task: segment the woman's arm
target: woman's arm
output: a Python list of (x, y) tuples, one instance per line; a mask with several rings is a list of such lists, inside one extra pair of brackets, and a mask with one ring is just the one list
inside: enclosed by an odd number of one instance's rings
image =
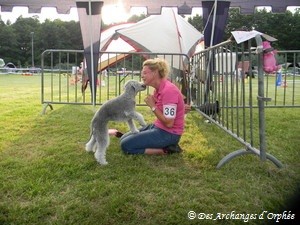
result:
[(160, 120), (166, 127), (171, 128), (172, 128), (174, 124), (174, 118), (169, 118), (165, 117), (164, 113), (157, 108), (156, 108), (155, 104), (155, 100), (153, 96), (152, 95), (148, 95), (145, 99), (145, 103), (149, 106), (159, 121)]

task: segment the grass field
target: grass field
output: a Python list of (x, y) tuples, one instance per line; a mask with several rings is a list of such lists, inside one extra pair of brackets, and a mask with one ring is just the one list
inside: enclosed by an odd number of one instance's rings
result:
[[(299, 211), (293, 207), (293, 203), (300, 203), (298, 198), (300, 181), (300, 108), (291, 109), (279, 108), (266, 109), (267, 150), (284, 164), (284, 168), (279, 169), (269, 161), (261, 162), (257, 156), (251, 155), (236, 158), (217, 171), (216, 166), (224, 156), (235, 150), (243, 148), (240, 144), (214, 125), (205, 123), (203, 118), (193, 111), (187, 115), (186, 131), (179, 144), (185, 150), (181, 155), (157, 156), (129, 156), (121, 153), (118, 140), (112, 136), (107, 155), (108, 166), (98, 166), (92, 154), (85, 153), (84, 146), (89, 137), (89, 124), (94, 112), (93, 106), (63, 105), (54, 105), (54, 111), (48, 110), (45, 115), (41, 115), (42, 107), (40, 97), (40, 76), (0, 75), (0, 225), (76, 224), (80, 225), (101, 224), (256, 224), (276, 223), (277, 216), (288, 214), (299, 219)], [(137, 107), (149, 123), (153, 120), (153, 116), (148, 108)], [(111, 123), (110, 126), (124, 131), (128, 128), (124, 124)], [(195, 212), (198, 218), (191, 219), (187, 216), (195, 216), (191, 211)], [(295, 220), (279, 220), (286, 222), (295, 222)]]

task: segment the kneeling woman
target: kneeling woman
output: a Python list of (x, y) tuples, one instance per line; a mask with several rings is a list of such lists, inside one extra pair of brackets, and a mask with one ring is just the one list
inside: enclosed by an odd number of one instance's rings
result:
[(169, 74), (170, 69), (166, 61), (159, 58), (146, 60), (143, 64), (142, 73), (142, 79), (145, 85), (153, 87), (155, 89), (153, 94), (146, 97), (144, 101), (150, 108), (156, 117), (154, 123), (148, 126), (136, 134), (127, 136), (121, 139), (121, 147), (125, 154), (150, 154), (161, 155), (171, 153), (179, 153), (181, 150), (178, 144), (179, 141), (184, 129), (184, 121), (185, 107), (183, 97), (179, 89), (167, 79)]

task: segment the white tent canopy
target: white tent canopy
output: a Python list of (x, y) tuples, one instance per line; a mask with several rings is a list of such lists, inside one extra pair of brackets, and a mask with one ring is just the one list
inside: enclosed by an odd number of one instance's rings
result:
[[(158, 53), (159, 55), (168, 54), (176, 54), (172, 59), (172, 66), (177, 69), (184, 70), (188, 61), (188, 57), (190, 57), (194, 54), (197, 44), (203, 39), (203, 35), (183, 18), (174, 12), (174, 10), (170, 8), (166, 8), (160, 15), (151, 16), (129, 27), (117, 30), (115, 34), (111, 37), (111, 41), (120, 38), (130, 44), (138, 52), (147, 52)], [(165, 56), (167, 60), (171, 63), (169, 56)], [(183, 56), (178, 56), (180, 53)], [(105, 44), (108, 45), (109, 41)], [(106, 49), (105, 45), (103, 49)]]
[(138, 51), (148, 52), (165, 53), (185, 54), (191, 56), (193, 53), (198, 42), (203, 38), (203, 34), (202, 34), (197, 30), (182, 17), (175, 13), (173, 9), (167, 8), (163, 10), (162, 15), (151, 16), (125, 29), (121, 29), (116, 31), (119, 36), (124, 40), (134, 47)]
[(120, 24), (112, 26), (105, 30), (101, 32), (101, 38), (100, 47), (100, 51), (115, 52), (129, 52), (134, 50), (134, 48), (126, 42), (123, 40), (119, 38), (115, 39), (112, 38), (116, 32), (117, 30), (127, 28), (135, 24), (133, 23), (123, 23), (121, 24)]
[[(127, 55), (129, 55), (124, 53), (135, 51), (135, 49), (130, 45), (126, 42), (120, 38), (114, 39), (111, 37), (115, 34), (116, 30), (129, 27), (133, 25), (135, 23), (122, 23), (124, 24), (120, 24), (112, 26), (105, 30), (101, 32), (101, 38), (100, 47), (101, 57), (99, 58), (98, 71), (100, 71), (106, 68), (127, 56)], [(106, 54), (101, 54), (104, 52), (109, 52)]]

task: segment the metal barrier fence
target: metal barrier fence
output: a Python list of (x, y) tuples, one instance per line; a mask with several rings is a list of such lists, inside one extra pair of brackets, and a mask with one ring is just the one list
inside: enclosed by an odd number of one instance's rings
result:
[[(269, 85), (267, 81), (271, 78), (263, 73), (263, 53), (259, 53), (251, 52), (251, 41), (238, 45), (234, 42), (230, 40), (205, 50), (199, 53), (192, 58), (191, 88), (190, 88), (192, 100), (196, 110), (205, 117), (230, 135), (244, 145), (245, 149), (236, 150), (224, 157), (216, 167), (219, 168), (232, 159), (238, 156), (246, 154), (256, 154), (264, 161), (267, 159), (271, 160), (276, 166), (282, 167), (281, 162), (271, 155), (266, 152), (265, 125), (265, 116), (264, 111), (266, 103), (270, 104), (271, 98), (265, 93), (265, 88)], [(275, 84), (276, 76), (272, 78), (272, 86), (276, 89)], [(257, 73), (253, 69), (253, 65), (257, 67)], [(295, 105), (295, 98), (293, 97), (292, 105)], [(285, 91), (287, 87), (282, 87)], [(294, 91), (291, 96), (295, 96)]]
[[(225, 42), (215, 49), (213, 49), (215, 56), (215, 66), (220, 75), (219, 80), (222, 83), (224, 78), (225, 81), (232, 82), (231, 88), (239, 88), (239, 92), (238, 95), (243, 94), (243, 88), (249, 89), (247, 93), (257, 93), (257, 86), (256, 82), (258, 75), (258, 59), (255, 50), (251, 52), (251, 48), (247, 49), (245, 44), (238, 45), (234, 46), (232, 42)], [(268, 74), (263, 72), (264, 80), (264, 89), (265, 97), (271, 100), (266, 102), (265, 107), (270, 108), (282, 108), (300, 107), (300, 50), (295, 50), (291, 51), (277, 51), (277, 60), (281, 66), (281, 70), (276, 73)], [(198, 81), (203, 84), (206, 78), (206, 72), (209, 72), (205, 65), (208, 59), (208, 52), (206, 50), (194, 56), (191, 60), (193, 66), (191, 73), (192, 85), (195, 89), (195, 85)], [(217, 85), (213, 82), (214, 87), (223, 88), (229, 88), (225, 85)], [(200, 103), (205, 96), (205, 95), (198, 95)], [(251, 102), (253, 103), (252, 107), (257, 107), (257, 102)], [(203, 85), (199, 87), (201, 90), (205, 87)], [(241, 79), (242, 75), (246, 79)], [(191, 93), (195, 95), (195, 91)], [(193, 97), (195, 102), (195, 96)], [(232, 84), (238, 82), (234, 85)]]
[[(300, 50), (295, 50), (291, 51), (277, 51), (277, 60), (282, 67), (280, 72), (267, 77), (266, 81), (266, 97), (272, 98), (272, 101), (267, 103), (265, 107), (300, 107)], [(275, 77), (275, 82), (273, 81)]]
[[(54, 104), (65, 104), (92, 105), (91, 91), (87, 82), (88, 78), (85, 68), (84, 62), (81, 62), (83, 58), (83, 50), (45, 50), (42, 55), (41, 100), (44, 105), (43, 114), (49, 105), (52, 110)], [(182, 83), (183, 75), (182, 61), (185, 61), (188, 65), (189, 59), (186, 55), (174, 54), (150, 53), (137, 53), (133, 52), (129, 53), (119, 52), (105, 52), (100, 54), (97, 77), (96, 104), (101, 105), (106, 101), (119, 95), (122, 91), (123, 86), (126, 81), (132, 79), (141, 81), (141, 71), (143, 61), (147, 58), (161, 57), (167, 59), (170, 65), (173, 69), (171, 78), (173, 82)], [(143, 100), (143, 96), (149, 93), (149, 89), (145, 92), (141, 93), (137, 98), (137, 105), (144, 105)], [(182, 87), (186, 90), (188, 88)]]
[[(262, 53), (257, 54), (251, 47), (251, 41), (238, 45), (230, 40), (225, 42), (196, 54), (190, 59), (185, 55), (154, 53), (136, 53), (110, 52), (100, 53), (101, 57), (98, 67), (99, 73), (96, 80), (97, 84), (96, 104), (101, 105), (106, 101), (119, 95), (125, 82), (130, 79), (141, 80), (141, 70), (143, 61), (147, 58), (159, 57), (166, 58), (173, 69), (171, 78), (181, 89), (183, 93), (199, 113), (244, 145), (245, 149), (237, 150), (224, 157), (216, 167), (219, 168), (237, 156), (247, 154), (257, 154), (263, 161), (269, 159), (278, 167), (282, 166), (281, 162), (266, 152), (265, 129), (265, 116), (264, 111), (265, 107), (300, 107), (299, 91), (300, 81), (299, 71), (295, 69), (283, 68), (280, 74), (264, 74), (262, 68)], [(80, 64), (83, 57), (83, 51), (77, 50), (46, 50), (42, 55), (42, 74), (41, 78), (43, 114), (48, 106), (52, 109), (52, 104), (67, 104), (92, 105), (91, 91), (88, 86), (84, 92), (87, 76), (84, 70), (85, 66)], [(293, 67), (299, 60), (299, 52), (295, 51), (291, 52), (278, 52), (283, 62), (294, 62)], [(145, 105), (143, 102), (144, 96), (150, 92), (149, 89), (137, 97), (137, 105)], [(188, 68), (183, 67), (182, 61), (190, 64)]]
[(12, 67), (14, 68), (8, 67), (3, 67), (1, 68), (0, 69), (0, 75), (13, 74), (20, 74), (26, 76), (36, 75), (40, 75), (41, 71), (41, 69), (39, 68), (18, 68)]

